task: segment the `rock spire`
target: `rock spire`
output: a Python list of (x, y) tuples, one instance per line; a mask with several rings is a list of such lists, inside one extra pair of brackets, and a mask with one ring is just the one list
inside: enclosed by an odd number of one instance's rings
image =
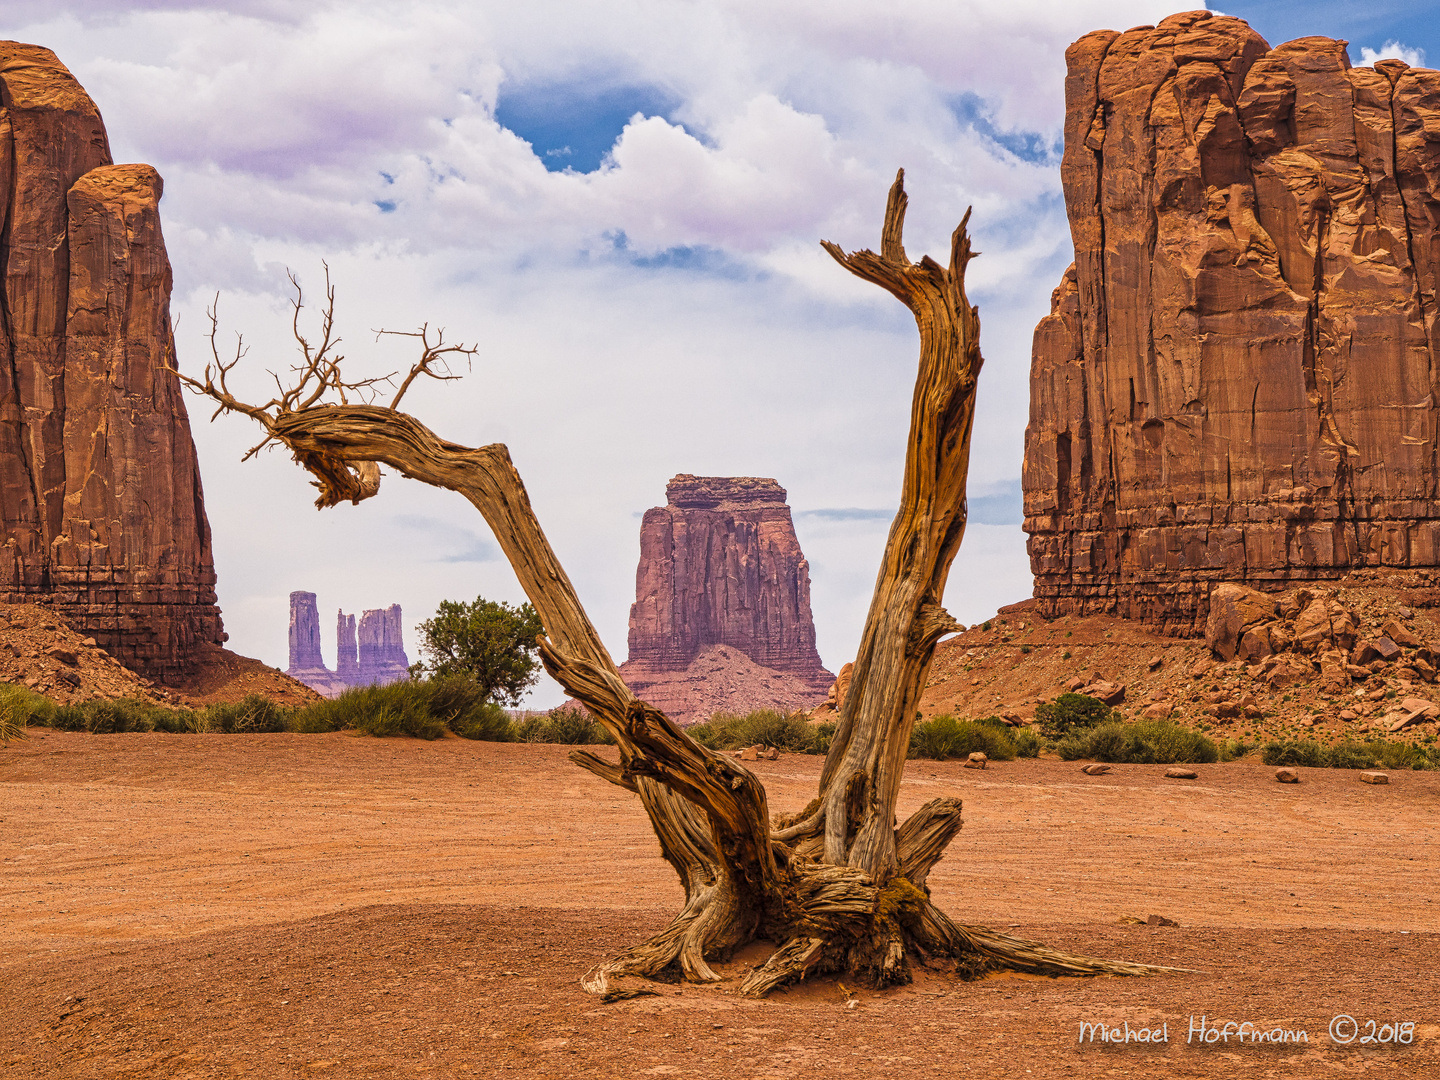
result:
[(169, 370), (175, 355), (169, 313), (171, 274), (157, 211), (164, 184), (151, 166), (113, 164), (99, 111), (77, 81), (48, 48), (0, 41), (0, 277), (5, 323), (0, 339), (0, 602), (43, 603), (126, 665), (166, 681), (194, 673), (196, 653), (226, 640), (214, 592), (215, 576), (197, 461), (178, 381)]
[(400, 605), (364, 611), (359, 619), (358, 642), (356, 616), (339, 612), (337, 618), (337, 665), (333, 672), (324, 665), (320, 644), (318, 607), (316, 593), (297, 591), (290, 594), (290, 659), (287, 674), (327, 697), (336, 697), (347, 688), (390, 683), (408, 677), (409, 660), (403, 646), (402, 611)]

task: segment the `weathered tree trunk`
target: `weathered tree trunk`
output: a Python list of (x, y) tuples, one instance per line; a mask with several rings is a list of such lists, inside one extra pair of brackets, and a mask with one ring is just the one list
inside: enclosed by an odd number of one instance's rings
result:
[(772, 817), (759, 779), (733, 759), (700, 746), (668, 718), (629, 693), (533, 513), (520, 477), (502, 444), (472, 449), (443, 441), (397, 407), (406, 387), (456, 346), (432, 345), (422, 329), (423, 354), (389, 407), (348, 404), (337, 361), (328, 359), (333, 290), (318, 351), (298, 335), (305, 358), (298, 386), (263, 406), (247, 405), (230, 395), (224, 379), (235, 361), (188, 383), (229, 409), (252, 416), (317, 478), (320, 507), (372, 497), (378, 490), (380, 461), (411, 478), (461, 493), (482, 513), (546, 627), (539, 647), (546, 669), (616, 737), (618, 762), (578, 749), (571, 760), (639, 797), (686, 892), (686, 905), (664, 932), (589, 972), (583, 984), (594, 993), (624, 995), (617, 978), (676, 975), (695, 982), (717, 979), (707, 961), (760, 937), (779, 947), (740, 987), (756, 996), (812, 972), (842, 971), (879, 985), (908, 981), (912, 957), (939, 959), (967, 976), (1000, 967), (1049, 975), (1144, 974), (1165, 969), (1070, 956), (989, 930), (956, 924), (930, 902), (927, 876), (961, 826), (960, 799), (933, 799), (897, 828), (895, 809), (911, 733), (936, 642), (958, 627), (941, 606), (948, 570), (961, 542), (966, 517), (965, 486), (980, 357), (978, 314), (964, 296), (964, 271), (972, 255), (964, 220), (953, 234), (948, 268), (926, 258), (912, 265), (901, 246), (905, 205), (902, 171), (890, 192), (879, 255), (824, 246), (847, 269), (889, 290), (912, 309), (922, 345), (900, 506), (892, 526), (848, 692), (815, 800), (801, 812)]

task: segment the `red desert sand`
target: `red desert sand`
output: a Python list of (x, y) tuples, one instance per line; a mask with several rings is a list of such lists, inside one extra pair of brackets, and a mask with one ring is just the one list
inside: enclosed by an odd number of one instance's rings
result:
[[(1165, 766), (1117, 766), (1097, 777), (1059, 760), (993, 762), (984, 772), (926, 760), (909, 763), (899, 814), (941, 794), (965, 799), (965, 827), (929, 881), (952, 915), (1079, 952), (1193, 969), (1193, 973), (1145, 979), (1058, 980), (1006, 977), (967, 983), (921, 968), (913, 985), (878, 993), (823, 978), (759, 1001), (737, 997), (738, 976), (764, 956), (763, 942), (719, 967), (728, 981), (712, 986), (654, 984), (658, 994), (605, 1005), (578, 986), (585, 970), (664, 925), (682, 899), (638, 802), (568, 763), (565, 747), (314, 735), (98, 736), (40, 731), (0, 752), (0, 895), (0, 1075), (7, 1077), (635, 1077), (1004, 1077), (1423, 1076), (1440, 1073), (1440, 935), (1434, 934), (1440, 773), (1392, 772), (1389, 786), (1364, 785), (1353, 771), (1299, 769), (1300, 784), (1277, 784), (1273, 769), (1246, 763), (1196, 766), (1197, 780), (1165, 779)], [(815, 790), (820, 758), (790, 755), (755, 765), (777, 810), (800, 806)], [(1265, 1031), (1305, 1032), (1305, 1042), (1238, 1042), (1243, 1022)], [(1131, 1032), (1131, 1042), (1079, 1042), (1083, 1022)], [(1410, 1044), (1359, 1042), (1387, 1025), (1414, 1024)], [(1203, 1016), (1206, 1030), (1233, 1020), (1224, 1042), (1186, 1041)], [(1341, 1014), (1360, 1023), (1356, 1041), (1341, 1046), (1329, 1034)], [(1133, 1041), (1158, 1027), (1169, 1042)], [(1137, 925), (1156, 914), (1179, 926)]]

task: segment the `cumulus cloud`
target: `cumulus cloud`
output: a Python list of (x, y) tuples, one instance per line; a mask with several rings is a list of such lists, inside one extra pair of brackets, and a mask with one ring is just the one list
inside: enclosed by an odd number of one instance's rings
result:
[(1425, 52), (1421, 49), (1408, 47), (1395, 40), (1386, 40), (1379, 50), (1361, 46), (1361, 62), (1365, 65), (1372, 65), (1378, 61), (1388, 59), (1398, 59), (1413, 67), (1423, 67), (1425, 63)]
[[(182, 366), (206, 354), (204, 304), (219, 290), (225, 328), (246, 330), (258, 379), (289, 364), (285, 266), (294, 267), (315, 292), (322, 257), (333, 265), (348, 356), (380, 372), (407, 362), (396, 341), (374, 342), (369, 330), (441, 324), (482, 349), (470, 379), (414, 392), (412, 408), (448, 439), (509, 444), (544, 524), (611, 650), (622, 657), (638, 547), (637, 512), (661, 502), (674, 472), (776, 476), (789, 490), (811, 570), (821, 652), (833, 668), (853, 653), (889, 518), (826, 508), (888, 507), (898, 489), (917, 339), (908, 311), (834, 265), (816, 241), (876, 247), (886, 191), (899, 165), (907, 168), (909, 252), (941, 254), (967, 205), (982, 258), (971, 267), (971, 298), (983, 307), (985, 358), (971, 472), (977, 521), (956, 570), (950, 605), (964, 619), (1029, 593), (1023, 543), (1011, 507), (1020, 462), (1030, 333), (1071, 253), (1057, 177), (1065, 46), (1087, 30), (1157, 21), (1170, 9), (1151, 0), (922, 0), (883, 8), (862, 0), (711, 0), (665, 5), (633, 0), (554, 5), (451, 0), (291, 3), (274, 0), (52, 0), (44, 6), (0, 1), (0, 33), (52, 46), (99, 103), (118, 158), (153, 162), (166, 178), (164, 222), (174, 268)], [(285, 663), (285, 595), (302, 587), (349, 611), (401, 602), (412, 630), (444, 598), (524, 599), (464, 500), (388, 476), (378, 500), (317, 515), (304, 479), (281, 453), (238, 465), (254, 434), (233, 418), (210, 426), (194, 411), (231, 645), (273, 663)]]

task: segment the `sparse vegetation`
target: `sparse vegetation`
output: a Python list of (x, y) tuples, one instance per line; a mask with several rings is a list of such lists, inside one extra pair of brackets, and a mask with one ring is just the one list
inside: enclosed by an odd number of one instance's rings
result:
[(964, 757), (973, 752), (983, 752), (991, 760), (1011, 760), (1021, 755), (1010, 733), (1013, 729), (997, 718), (991, 717), (979, 720), (957, 720), (954, 716), (942, 715), (924, 723), (917, 724), (912, 733), (908, 756), (941, 760)]
[(1266, 765), (1277, 766), (1289, 765), (1354, 769), (1382, 768), (1423, 770), (1440, 767), (1440, 761), (1431, 758), (1423, 748), (1406, 742), (1377, 739), (1365, 742), (1347, 741), (1327, 746), (1311, 738), (1268, 742), (1261, 750), (1261, 759)]
[(783, 714), (773, 710), (757, 710), (743, 715), (717, 713), (707, 721), (687, 728), (687, 733), (698, 742), (713, 750), (731, 750), (761, 744), (785, 751), (799, 753), (822, 753), (828, 750), (829, 740), (834, 730), (834, 724), (815, 725), (808, 722), (802, 713)]
[(1077, 728), (1056, 743), (1055, 750), (1063, 760), (1093, 759), (1100, 762), (1141, 764), (1213, 763), (1221, 759), (1221, 751), (1215, 742), (1200, 732), (1166, 721), (1128, 723), (1108, 721), (1091, 728)]
[(238, 702), (220, 703), (199, 709), (171, 708), (138, 699), (94, 699), (62, 707), (23, 688), (0, 684), (0, 716), (15, 716), (21, 733), (26, 722), (62, 730), (106, 734), (136, 732), (249, 734), (271, 732), (320, 733), (349, 730), (380, 737), (407, 736), (433, 740), (450, 733), (477, 740), (579, 743), (607, 741), (606, 732), (581, 711), (562, 709), (518, 723), (500, 706), (487, 699), (484, 688), (470, 678), (456, 677), (399, 681), (386, 685), (350, 689), (336, 698), (298, 708), (284, 706), (255, 693)]
[(596, 723), (589, 714), (580, 709), (563, 707), (541, 716), (528, 718), (516, 725), (516, 737), (518, 741), (571, 745), (613, 744), (614, 740), (601, 724)]
[(42, 696), (22, 687), (0, 684), (0, 747), (11, 741), (26, 738), (26, 727), (33, 721), (39, 724), (47, 723), (55, 708), (54, 704)]
[(1036, 721), (1040, 734), (1050, 739), (1061, 739), (1075, 731), (1094, 727), (1112, 720), (1115, 716), (1114, 712), (1100, 700), (1083, 694), (1067, 693), (1036, 707)]

